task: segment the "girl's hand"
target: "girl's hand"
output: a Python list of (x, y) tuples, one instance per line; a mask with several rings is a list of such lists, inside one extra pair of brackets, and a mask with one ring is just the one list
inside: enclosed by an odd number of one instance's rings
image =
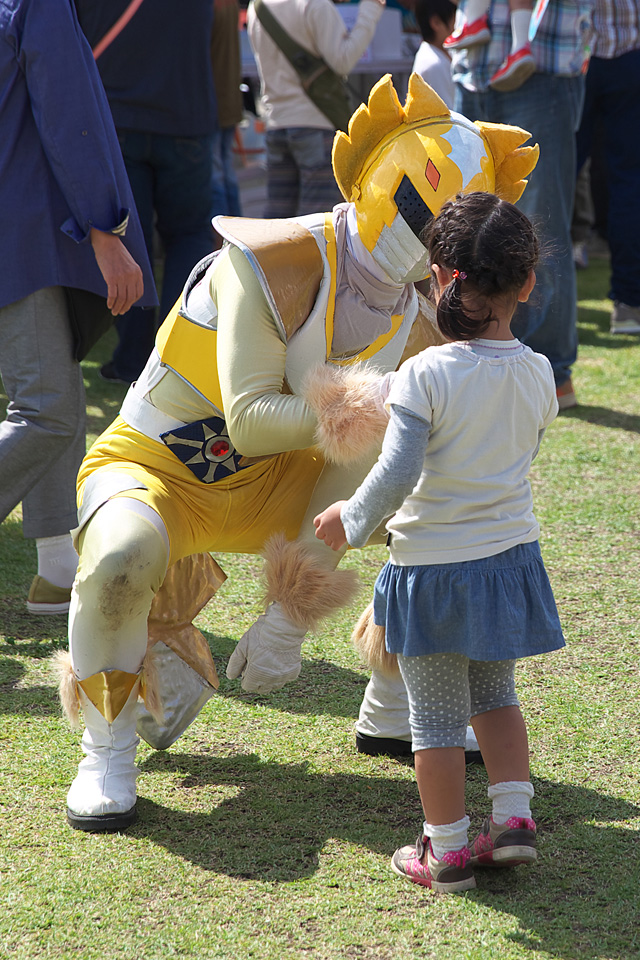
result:
[(322, 540), (332, 549), (336, 551), (342, 548), (347, 542), (343, 525), (340, 516), (341, 506), (347, 502), (343, 500), (335, 503), (330, 506), (314, 518), (315, 534), (317, 538)]

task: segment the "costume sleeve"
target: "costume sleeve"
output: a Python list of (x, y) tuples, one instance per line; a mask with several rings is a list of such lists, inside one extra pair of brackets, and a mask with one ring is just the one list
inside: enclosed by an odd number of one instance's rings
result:
[(414, 488), (421, 475), (430, 428), (430, 423), (404, 407), (392, 404), (390, 408), (390, 420), (386, 431), (381, 453), (377, 462), (351, 499), (342, 507), (341, 517), (349, 545), (357, 547), (364, 546), (381, 522), (394, 514)]
[(374, 35), (376, 27), (384, 8), (377, 0), (360, 0), (356, 22), (350, 32), (346, 29), (345, 23), (338, 11), (330, 0), (312, 0), (307, 10), (306, 18), (315, 39), (318, 51), (327, 64), (338, 74), (345, 75), (350, 72), (363, 54)]
[(109, 107), (90, 48), (79, 26), (72, 3), (67, 0), (32, 0), (23, 6), (24, 16), (21, 32), (15, 38), (17, 59), (26, 79), (33, 115), (44, 151), (72, 215), (60, 228), (76, 242), (84, 241), (93, 227), (105, 232), (124, 234), (129, 214), (129, 196), (119, 189), (116, 170), (124, 174), (124, 167)]
[(212, 276), (211, 293), (218, 310), (218, 372), (224, 411), (230, 437), (237, 450), (246, 456), (261, 456), (313, 446), (317, 420), (307, 403), (299, 397), (282, 394), (287, 348), (280, 336), (257, 277), (242, 252), (230, 245), (219, 258)]

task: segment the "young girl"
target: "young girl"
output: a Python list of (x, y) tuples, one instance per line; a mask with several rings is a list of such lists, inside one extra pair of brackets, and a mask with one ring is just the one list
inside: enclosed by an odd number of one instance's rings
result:
[[(536, 829), (529, 806), (534, 793), (529, 774), (527, 734), (514, 686), (515, 659), (561, 648), (564, 641), (550, 585), (542, 562), (527, 475), (544, 431), (558, 411), (553, 374), (548, 360), (514, 339), (509, 326), (518, 302), (526, 302), (534, 286), (538, 244), (530, 221), (514, 206), (490, 194), (473, 193), (446, 204), (426, 232), (439, 327), (449, 343), (427, 349), (405, 363), (394, 377), (386, 404), (390, 418), (380, 458), (351, 500), (333, 504), (315, 519), (316, 535), (331, 547), (362, 546), (384, 519), (395, 513), (388, 523), (390, 559), (377, 578), (374, 601), (375, 623), (386, 626), (386, 649), (395, 654), (408, 692), (416, 774), (425, 817), (424, 830), (416, 845), (397, 849), (391, 864), (397, 874), (442, 893), (475, 887), (474, 865), (511, 866), (536, 860)], [(464, 795), (466, 727), (470, 718), (488, 771), (493, 809), (469, 848)]]

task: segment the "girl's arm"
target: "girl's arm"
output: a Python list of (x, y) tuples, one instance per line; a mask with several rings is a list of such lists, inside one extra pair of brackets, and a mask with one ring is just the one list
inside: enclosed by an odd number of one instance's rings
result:
[(421, 474), (430, 428), (430, 423), (404, 407), (392, 404), (390, 408), (390, 419), (378, 461), (350, 500), (334, 503), (315, 518), (316, 536), (335, 550), (340, 549), (346, 542), (355, 547), (364, 546), (383, 521), (394, 514), (414, 488)]

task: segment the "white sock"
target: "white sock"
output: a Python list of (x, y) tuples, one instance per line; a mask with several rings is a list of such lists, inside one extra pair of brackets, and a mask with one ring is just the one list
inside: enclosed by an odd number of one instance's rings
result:
[(425, 821), (423, 825), (424, 835), (430, 838), (433, 855), (438, 859), (442, 859), (445, 853), (459, 850), (468, 845), (468, 829), (470, 825), (469, 817), (465, 816), (454, 823), (439, 825), (432, 825)]
[(531, 10), (516, 10), (511, 13), (511, 20), (512, 40), (511, 55), (518, 50), (529, 43), (528, 33), (531, 17)]
[(63, 588), (71, 587), (75, 577), (78, 561), (78, 556), (72, 542), (71, 535), (67, 533), (59, 536), (44, 538), (36, 538), (36, 543), (38, 562), (38, 574), (55, 586)]
[(488, 11), (490, 5), (489, 0), (468, 0), (465, 10), (466, 23), (472, 23)]
[(530, 782), (508, 781), (488, 786), (488, 795), (493, 803), (492, 815), (494, 822), (498, 825), (504, 824), (510, 817), (531, 818), (530, 800), (534, 797), (534, 788)]

